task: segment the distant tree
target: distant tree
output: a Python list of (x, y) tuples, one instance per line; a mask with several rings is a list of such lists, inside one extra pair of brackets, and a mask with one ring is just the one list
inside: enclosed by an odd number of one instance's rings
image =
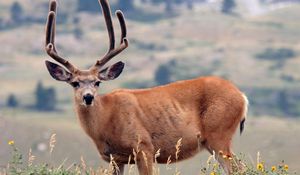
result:
[(116, 6), (123, 11), (133, 11), (134, 9), (134, 4), (133, 0), (118, 0), (117, 4)]
[(74, 20), (72, 21), (74, 25), (79, 25), (80, 23), (80, 18), (76, 16), (72, 19)]
[(232, 13), (234, 8), (235, 8), (236, 5), (235, 0), (223, 0), (222, 7), (221, 12), (222, 10), (222, 13), (228, 14)]
[(278, 104), (279, 108), (282, 112), (286, 114), (290, 114), (289, 108), (288, 97), (288, 96), (285, 90), (281, 90), (278, 95)]
[(0, 18), (0, 30), (4, 28), (4, 24), (2, 23), (4, 23), (2, 18)]
[(187, 5), (187, 8), (191, 10), (192, 8), (193, 10), (193, 1), (192, 0), (188, 0), (186, 1)]
[(76, 39), (81, 40), (83, 35), (83, 33), (82, 29), (80, 25), (80, 18), (76, 17), (74, 17), (73, 20), (73, 25), (75, 26), (73, 32), (73, 33)]
[(18, 2), (14, 2), (11, 7), (10, 10), (10, 14), (11, 18), (14, 22), (18, 22), (17, 23), (22, 21), (23, 17), (23, 9), (20, 3)]
[(173, 12), (173, 9), (172, 0), (151, 0), (151, 1), (154, 5), (164, 3), (165, 5), (165, 11), (168, 12)]
[(261, 59), (279, 61), (283, 61), (289, 59), (290, 59), (296, 56), (296, 54), (294, 50), (287, 48), (280, 48), (276, 49), (272, 48), (267, 48), (262, 52), (255, 55), (257, 59), (258, 58)]
[(77, 10), (80, 11), (95, 12), (100, 12), (101, 8), (100, 9), (99, 2), (96, 0), (78, 0), (78, 5)]
[(78, 26), (76, 27), (75, 27), (73, 32), (76, 39), (81, 40), (83, 35), (83, 33), (82, 29)]
[(154, 4), (158, 4), (163, 3), (165, 4), (165, 11), (168, 13), (173, 13), (174, 11), (174, 6), (177, 5), (178, 5), (184, 2), (184, 0), (152, 0), (150, 1)]
[(155, 74), (155, 79), (156, 83), (160, 85), (167, 84), (171, 82), (171, 71), (168, 66), (169, 65), (160, 65), (156, 71)]
[(15, 108), (18, 107), (19, 103), (15, 95), (14, 94), (10, 94), (7, 99), (6, 104), (7, 107)]
[(56, 92), (54, 88), (53, 87), (47, 88), (44, 87), (42, 83), (43, 82), (38, 82), (37, 86), (36, 87), (35, 93), (36, 101), (35, 108), (39, 110), (46, 111), (52, 111), (56, 109), (56, 105), (57, 101), (56, 96)]
[[(80, 11), (96, 12), (100, 12), (101, 8), (100, 9), (99, 2), (96, 0), (76, 0), (78, 1), (78, 5), (77, 10)], [(132, 0), (118, 0), (115, 5), (117, 9), (121, 9), (123, 11), (130, 11), (134, 10), (134, 1)]]

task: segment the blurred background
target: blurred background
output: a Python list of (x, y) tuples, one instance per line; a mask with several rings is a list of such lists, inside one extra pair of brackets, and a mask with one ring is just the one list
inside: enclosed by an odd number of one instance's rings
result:
[[(246, 93), (250, 101), (249, 114), (244, 135), (234, 137), (234, 149), (236, 153), (242, 153), (251, 162), (255, 162), (258, 150), (268, 165), (275, 165), (283, 160), (289, 165), (291, 170), (300, 172), (300, 122), (299, 118), (300, 114), (300, 0), (137, 0), (110, 0), (113, 10), (122, 9), (127, 19), (128, 37), (131, 46), (124, 52), (112, 60), (111, 63), (121, 60), (127, 64), (123, 73), (117, 80), (101, 84), (100, 93), (107, 93), (117, 88), (145, 88), (180, 80), (210, 75), (220, 76), (233, 82)], [(48, 162), (60, 165), (66, 158), (66, 165), (80, 162), (81, 155), (90, 166), (107, 166), (99, 157), (95, 147), (80, 127), (73, 108), (73, 90), (69, 85), (53, 80), (48, 73), (44, 63), (45, 59), (52, 60), (44, 52), (44, 27), (48, 11), (48, 0), (1, 0), (0, 5), (0, 167), (5, 167), (9, 161), (11, 149), (6, 142), (13, 140), (26, 156), (31, 147), (37, 162)], [(102, 14), (97, 0), (58, 0), (57, 48), (60, 54), (82, 69), (90, 67), (108, 48), (108, 38)], [(208, 154), (203, 153), (194, 158), (179, 164), (179, 168), (183, 174), (199, 174), (201, 164), (205, 166)], [(55, 132), (57, 143), (52, 156), (48, 153), (49, 137)], [(114, 17), (116, 36), (120, 34), (117, 20)]]

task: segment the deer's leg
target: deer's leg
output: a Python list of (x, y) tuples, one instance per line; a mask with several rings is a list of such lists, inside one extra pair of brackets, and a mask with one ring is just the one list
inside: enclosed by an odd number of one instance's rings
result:
[(117, 167), (114, 167), (114, 170), (113, 175), (123, 175), (124, 173), (124, 169), (125, 165), (123, 164), (117, 164)]
[(233, 154), (231, 150), (231, 137), (230, 139), (226, 138), (224, 138), (224, 136), (219, 133), (211, 133), (207, 140), (205, 147), (211, 154), (215, 153), (217, 159), (223, 168), (226, 174), (232, 174), (233, 169), (232, 164), (232, 159)]
[(140, 175), (152, 175), (153, 173), (153, 153), (148, 151), (140, 151), (137, 156), (137, 164), (138, 170)]

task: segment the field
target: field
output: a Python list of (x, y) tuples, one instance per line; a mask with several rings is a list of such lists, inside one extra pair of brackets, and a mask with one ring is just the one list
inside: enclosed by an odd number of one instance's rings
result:
[[(118, 79), (108, 83), (103, 83), (99, 93), (107, 93), (116, 88), (129, 87), (137, 82), (154, 82), (154, 73), (159, 65), (169, 63), (172, 59), (181, 64), (174, 74), (179, 75), (172, 80), (188, 77), (202, 76), (207, 74), (220, 76), (233, 81), (239, 88), (261, 88), (282, 89), (297, 91), (300, 87), (300, 24), (298, 20), (300, 16), (300, 5), (294, 5), (289, 7), (273, 11), (260, 16), (243, 17), (236, 15), (224, 15), (210, 8), (200, 6), (191, 11), (181, 10), (178, 16), (150, 21), (137, 21), (128, 19), (128, 38), (131, 46), (125, 52), (114, 59), (111, 63), (121, 60), (127, 63), (124, 72)], [(5, 167), (10, 157), (11, 147), (6, 143), (10, 140), (14, 140), (16, 145), (26, 156), (30, 148), (37, 157), (36, 162), (48, 162), (59, 166), (66, 158), (65, 164), (80, 163), (81, 156), (85, 159), (87, 164), (92, 167), (107, 166), (99, 157), (95, 147), (90, 139), (85, 135), (76, 118), (72, 105), (73, 90), (68, 85), (54, 81), (49, 75), (44, 64), (44, 60), (52, 60), (44, 53), (44, 25), (37, 23), (21, 25), (17, 27), (0, 31), (0, 87), (0, 168)], [(285, 115), (272, 116), (266, 115), (257, 116), (252, 110), (250, 104), (250, 113), (247, 121), (245, 133), (241, 136), (237, 135), (234, 140), (234, 149), (236, 153), (243, 153), (247, 159), (255, 165), (257, 152), (260, 152), (267, 165), (271, 166), (279, 163), (283, 160), (290, 166), (290, 170), (300, 172), (300, 160), (299, 156), (300, 140), (300, 120), (296, 117), (290, 118)], [(74, 23), (70, 20), (57, 26), (57, 40), (59, 52), (81, 68), (86, 68), (95, 62), (106, 50), (108, 41), (102, 16), (97, 14), (80, 13), (76, 14), (68, 6), (72, 1), (65, 1), (58, 7), (81, 19), (78, 25), (84, 33), (79, 40), (74, 34)], [(47, 86), (53, 86), (57, 90), (58, 104), (59, 110), (54, 112), (42, 112), (34, 111), (30, 107), (34, 102), (34, 92), (36, 85), (40, 79)], [(293, 58), (282, 61), (257, 59), (256, 55), (268, 48), (287, 48), (296, 52)], [(203, 152), (194, 158), (178, 164), (180, 171), (184, 174), (197, 174), (205, 164), (209, 153)], [(32, 7), (28, 1), (21, 1), (26, 11), (26, 15), (31, 13), (38, 16), (46, 16), (47, 10), (37, 1)], [(5, 108), (6, 99), (10, 93), (15, 94), (20, 102), (20, 107), (16, 109)], [(53, 132), (57, 134), (57, 143), (51, 157), (47, 150), (49, 139)], [(12, 1), (0, 2), (0, 17), (7, 18), (9, 12), (8, 8)], [(172, 174), (173, 172), (166, 171), (162, 164), (162, 174)], [(265, 110), (277, 110), (273, 107), (264, 106)], [(120, 31), (116, 26), (117, 37)], [(250, 103), (254, 98), (249, 96)], [(39, 9), (34, 13), (33, 9)]]
[[(61, 114), (49, 115), (44, 115), (42, 119), (36, 114), (29, 113), (22, 117), (13, 116), (12, 118), (1, 118), (1, 141), (14, 140), (17, 147), (19, 147), (25, 155), (25, 160), (27, 160), (27, 153), (31, 147), (33, 151), (33, 155), (37, 156), (36, 162), (49, 162), (58, 166), (66, 159), (65, 164), (68, 168), (72, 163), (81, 164), (81, 155), (89, 166), (97, 167), (101, 166), (108, 167), (108, 164), (104, 163), (99, 157), (95, 147), (92, 142), (83, 132), (77, 123), (75, 117), (62, 118)], [(299, 160), (298, 155), (300, 143), (298, 139), (300, 135), (300, 120), (291, 119), (284, 120), (275, 118), (265, 117), (258, 118), (249, 116), (247, 121), (245, 133), (242, 136), (236, 135), (234, 139), (234, 149), (235, 153), (243, 153), (247, 161), (256, 165), (256, 160), (257, 152), (260, 152), (262, 158), (267, 166), (278, 165), (283, 159), (290, 168), (290, 172), (300, 171)], [(205, 150), (195, 157), (186, 161), (181, 162), (177, 165), (182, 174), (196, 174), (200, 172), (200, 167), (205, 167), (207, 159), (209, 155)], [(1, 156), (0, 164), (5, 165), (10, 157), (11, 147), (5, 142), (0, 142), (1, 150), (0, 154)], [(57, 134), (56, 138), (57, 142), (51, 157), (49, 156), (48, 145), (50, 137), (53, 132)], [(171, 164), (172, 170), (167, 171), (164, 165), (160, 166), (162, 174), (170, 174), (174, 173), (174, 165)], [(46, 148), (43, 151), (38, 149), (44, 144)]]

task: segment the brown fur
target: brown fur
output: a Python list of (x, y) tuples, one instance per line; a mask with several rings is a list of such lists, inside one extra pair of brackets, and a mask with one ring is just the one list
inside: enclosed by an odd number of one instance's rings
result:
[[(178, 160), (183, 160), (193, 156), (203, 148), (206, 148), (210, 153), (222, 151), (226, 155), (232, 155), (231, 148), (231, 140), (241, 120), (243, 120), (244, 116), (246, 102), (239, 90), (229, 82), (215, 77), (204, 77), (191, 80), (181, 81), (166, 85), (148, 89), (136, 90), (117, 90), (111, 93), (101, 96), (97, 96), (93, 106), (83, 106), (80, 98), (75, 98), (76, 108), (81, 125), (88, 135), (92, 138), (96, 145), (100, 154), (106, 161), (110, 161), (110, 155), (112, 155), (120, 166), (127, 163), (129, 155), (132, 155), (132, 150), (137, 148), (139, 137), (141, 141), (140, 146), (141, 151), (146, 152), (148, 165), (152, 167), (153, 157), (157, 149), (161, 149), (161, 155), (157, 159), (159, 163), (166, 163), (169, 156), (171, 155), (171, 160), (175, 162), (175, 146), (178, 140), (182, 137), (182, 145)], [(140, 153), (138, 159), (141, 163), (138, 162), (140, 174), (152, 174), (152, 170), (145, 167), (143, 158)], [(220, 160), (228, 173), (231, 168), (228, 162)]]

